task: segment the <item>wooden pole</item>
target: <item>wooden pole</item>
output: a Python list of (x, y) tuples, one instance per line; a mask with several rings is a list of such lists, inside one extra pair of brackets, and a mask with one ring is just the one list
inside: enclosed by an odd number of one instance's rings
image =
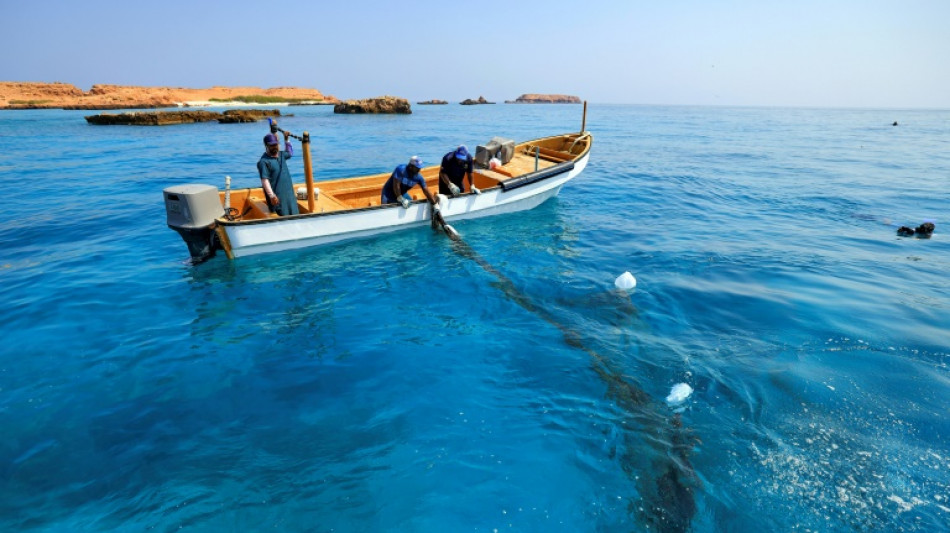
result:
[(583, 110), (582, 127), (580, 133), (581, 134), (585, 133), (586, 125), (586, 124), (587, 102), (586, 99), (583, 103)]
[(314, 186), (310, 147), (310, 139), (308, 131), (303, 132), (302, 140), (303, 160), (307, 191), (308, 208), (311, 214), (315, 211), (315, 201)]

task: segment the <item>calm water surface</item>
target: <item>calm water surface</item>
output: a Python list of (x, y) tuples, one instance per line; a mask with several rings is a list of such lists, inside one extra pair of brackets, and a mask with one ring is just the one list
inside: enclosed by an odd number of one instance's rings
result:
[[(948, 531), (950, 522), (950, 187), (950, 111), (593, 106), (586, 121), (596, 140), (588, 168), (558, 196), (533, 211), (455, 224), (482, 264), (428, 228), (326, 247), (189, 266), (185, 244), (166, 226), (161, 189), (186, 182), (259, 186), (255, 168), (266, 124), (89, 127), (79, 111), (0, 112), (0, 173), (9, 201), (0, 214), (0, 428), (0, 531), (644, 531)], [(390, 170), (416, 153), (431, 164), (460, 142), (472, 148), (496, 135), (522, 140), (580, 128), (581, 106), (417, 106), (411, 116), (336, 116), (329, 107), (285, 107), (281, 127), (312, 132), (316, 179)], [(896, 237), (896, 227), (930, 221), (938, 228), (930, 240)], [(626, 270), (638, 277), (638, 288), (628, 296), (613, 290), (613, 279)], [(695, 389), (684, 404), (670, 407), (664, 400), (677, 382)], [(291, 173), (302, 182), (302, 160), (296, 158)]]

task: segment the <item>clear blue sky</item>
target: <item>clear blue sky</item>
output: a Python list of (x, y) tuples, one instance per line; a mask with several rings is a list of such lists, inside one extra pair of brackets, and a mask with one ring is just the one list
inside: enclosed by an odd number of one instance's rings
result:
[(567, 93), (598, 103), (950, 108), (950, 0), (757, 0), (582, 1), (536, 0), (455, 2), (438, 1), (390, 2), (354, 0), (322, 1), (119, 1), (0, 0), (0, 45), (0, 81), (63, 81), (87, 90), (94, 83), (201, 88), (219, 85), (311, 87), (341, 98), (362, 98), (390, 94), (416, 100), (435, 98), (457, 101), (481, 95), (498, 102), (527, 93)]

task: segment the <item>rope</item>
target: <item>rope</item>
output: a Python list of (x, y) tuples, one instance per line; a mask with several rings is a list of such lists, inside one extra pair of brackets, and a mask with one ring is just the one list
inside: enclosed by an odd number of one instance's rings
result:
[(230, 221), (238, 220), (243, 218), (252, 208), (249, 204), (242, 213), (238, 214), (238, 210), (235, 208), (228, 208), (227, 212), (225, 213), (224, 218)]
[[(693, 486), (697, 477), (689, 460), (690, 450), (698, 440), (684, 427), (679, 413), (675, 413), (668, 425), (661, 421), (662, 412), (646, 391), (633, 381), (627, 378), (606, 358), (584, 344), (580, 332), (558, 320), (553, 313), (538, 305), (529, 297), (518, 289), (512, 280), (495, 268), (457, 234), (453, 237), (439, 212), (438, 219), (447, 235), (451, 238), (454, 251), (463, 257), (471, 260), (498, 280), (494, 285), (516, 304), (539, 317), (560, 331), (566, 345), (582, 350), (590, 356), (591, 366), (607, 387), (607, 395), (633, 418), (653, 422), (653, 426), (644, 428), (645, 433), (658, 433), (663, 444), (668, 448), (666, 454), (658, 457), (655, 467), (659, 475), (654, 481), (655, 488), (649, 486), (643, 497), (649, 504), (645, 516), (651, 522), (665, 524), (672, 531), (687, 531), (697, 511)], [(629, 473), (634, 461), (632, 448), (627, 448), (621, 460), (621, 465)]]
[(588, 132), (584, 132), (584, 133), (578, 136), (574, 141), (568, 151), (568, 153), (574, 153), (572, 152), (576, 144), (583, 139), (590, 137), (590, 133)]
[(277, 130), (278, 131), (289, 136), (289, 137), (293, 138), (302, 142), (303, 138), (300, 136), (286, 132), (286, 131), (280, 128), (276, 128)]

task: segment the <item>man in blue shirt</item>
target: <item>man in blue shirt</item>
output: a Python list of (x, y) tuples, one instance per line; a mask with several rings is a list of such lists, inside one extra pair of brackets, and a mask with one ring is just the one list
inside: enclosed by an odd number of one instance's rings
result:
[(413, 156), (407, 164), (398, 165), (384, 185), (382, 190), (381, 199), (381, 204), (400, 203), (402, 207), (408, 209), (412, 200), (407, 191), (417, 185), (421, 186), (423, 193), (433, 207), (434, 213), (439, 211), (438, 201), (428, 189), (425, 180), (420, 171), (423, 165), (422, 160), (417, 156)]
[(257, 165), (267, 203), (272, 213), (277, 213), (282, 216), (299, 214), (299, 211), (288, 166), (286, 160), (291, 158), (293, 154), (292, 146), (288, 140), (289, 132), (284, 131), (285, 151), (280, 151), (277, 137), (272, 133), (265, 135), (264, 140), (266, 151), (261, 157)]
[(464, 145), (460, 145), (457, 149), (448, 153), (443, 157), (440, 168), (439, 181), (439, 194), (457, 196), (464, 188), (464, 179), (467, 174), (471, 192), (478, 194), (481, 192), (474, 186), (473, 173), (473, 159)]

